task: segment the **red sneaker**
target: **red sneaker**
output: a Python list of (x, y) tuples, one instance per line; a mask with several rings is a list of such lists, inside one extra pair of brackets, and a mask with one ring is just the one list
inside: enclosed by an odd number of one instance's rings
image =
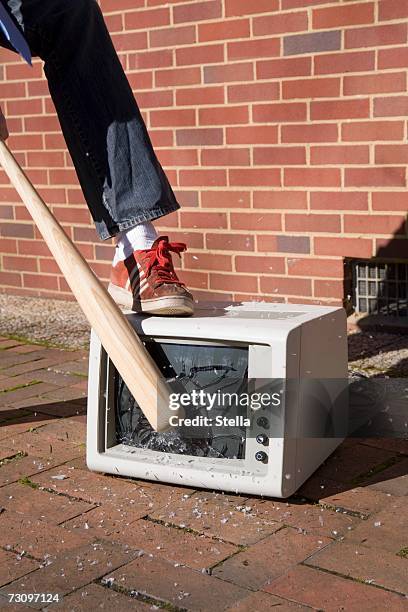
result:
[(174, 270), (171, 255), (171, 251), (179, 254), (187, 249), (185, 243), (170, 243), (167, 236), (160, 236), (155, 241), (150, 249), (134, 251), (132, 255), (112, 268), (108, 291), (116, 303), (138, 312), (163, 315), (192, 315), (194, 308), (193, 297), (178, 278)]

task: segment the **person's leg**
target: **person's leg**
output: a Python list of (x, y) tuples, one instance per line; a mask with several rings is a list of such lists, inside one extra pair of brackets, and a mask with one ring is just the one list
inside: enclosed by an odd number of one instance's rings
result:
[[(48, 2), (41, 0), (8, 1), (14, 8), (14, 17), (22, 28), (33, 53), (44, 60), (44, 68), (50, 90), (60, 121), (62, 130), (98, 233), (102, 240), (118, 235), (119, 246), (115, 261), (128, 258), (131, 249), (149, 249), (155, 231), (150, 221), (178, 209), (179, 205), (166, 176), (155, 154), (143, 119), (114, 48), (96, 0), (55, 0)], [(174, 279), (170, 254), (167, 250), (169, 276), (166, 280), (161, 273), (161, 296), (151, 295), (146, 301), (146, 310), (153, 304), (166, 303), (172, 312), (177, 313), (175, 298), (182, 304), (180, 313), (192, 312), (192, 296)], [(136, 285), (127, 287), (141, 308)], [(144, 231), (127, 231), (147, 221)], [(166, 298), (166, 292), (173, 296), (173, 307)], [(163, 240), (160, 248), (163, 255)]]

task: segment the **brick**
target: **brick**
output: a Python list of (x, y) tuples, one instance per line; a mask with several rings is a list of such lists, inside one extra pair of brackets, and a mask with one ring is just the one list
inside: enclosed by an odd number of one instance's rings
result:
[(253, 32), (255, 36), (261, 36), (275, 34), (286, 34), (289, 32), (303, 31), (308, 29), (308, 16), (306, 11), (292, 12), (269, 15), (265, 15), (261, 17), (255, 17), (253, 20)]
[(351, 72), (363, 72), (375, 69), (375, 51), (349, 52), (324, 55), (318, 55), (314, 57), (314, 72), (316, 75), (323, 74), (346, 73)]
[[(195, 26), (187, 25), (189, 26), (174, 26), (167, 28), (160, 28), (156, 30), (150, 30), (149, 35), (150, 47), (171, 47), (186, 44), (191, 44), (196, 42), (196, 35)], [(127, 33), (126, 36), (130, 36)]]
[(307, 196), (305, 192), (301, 191), (271, 191), (266, 191), (253, 192), (253, 208), (279, 209), (307, 209)]
[(227, 216), (225, 213), (213, 212), (183, 212), (181, 214), (181, 225), (186, 228), (211, 228), (218, 229), (227, 228)]
[(301, 186), (340, 187), (341, 179), (340, 169), (330, 168), (285, 168), (284, 175), (284, 182), (285, 186)]
[(9, 220), (14, 219), (14, 210), (12, 206), (2, 205), (0, 205), (0, 219), (4, 219)]
[(249, 62), (237, 63), (227, 65), (204, 66), (204, 83), (219, 83), (239, 81), (249, 81), (253, 80), (253, 64)]
[(181, 85), (199, 84), (201, 81), (200, 67), (188, 67), (186, 68), (173, 68), (155, 71), (155, 83), (157, 87), (165, 87)]
[(165, 150), (163, 149), (157, 151), (157, 156), (163, 167), (172, 166), (176, 167), (181, 166), (196, 166), (198, 161), (198, 155), (196, 150), (190, 149), (173, 148)]
[(161, 110), (151, 111), (150, 116), (150, 122), (152, 127), (181, 126), (190, 126), (195, 124), (195, 109), (169, 109), (167, 110)]
[[(30, 519), (37, 519), (46, 520), (48, 523), (56, 525), (92, 508), (88, 503), (87, 503), (37, 489), (34, 489), (29, 486), (17, 483), (2, 487), (0, 490), (1, 505), (10, 511), (10, 517), (12, 514), (16, 520), (16, 515), (25, 516)], [(4, 536), (8, 532), (5, 527), (1, 532)], [(3, 545), (10, 543), (3, 540)], [(8, 533), (6, 537), (10, 537)], [(7, 516), (8, 512), (4, 514)]]
[(298, 565), (264, 587), (265, 591), (317, 609), (346, 609), (351, 606), (356, 609), (374, 608), (390, 609), (402, 612), (405, 606), (403, 599), (396, 594), (373, 588), (360, 582), (355, 582), (326, 572), (322, 572), (312, 567)]
[(200, 125), (217, 125), (240, 124), (248, 124), (248, 107), (246, 106), (238, 106), (206, 108), (199, 109), (199, 121)]
[(173, 9), (173, 17), (175, 23), (213, 19), (221, 17), (221, 12), (222, 12), (220, 0), (211, 0), (206, 2), (197, 2), (175, 7)]
[(346, 535), (345, 543), (354, 543), (371, 548), (384, 550), (396, 554), (405, 547), (406, 541), (404, 536), (405, 524), (405, 520), (407, 509), (407, 499), (403, 497), (396, 498), (391, 497), (389, 503), (379, 512), (367, 520), (362, 522), (354, 529)]
[(115, 47), (118, 53), (126, 51), (135, 51), (135, 49), (146, 49), (148, 45), (147, 32), (135, 32), (131, 33), (127, 32), (125, 33), (116, 33), (112, 35), (112, 39)]
[(203, 208), (250, 208), (250, 193), (241, 190), (235, 191), (232, 190), (224, 191), (218, 189), (215, 191), (201, 191), (201, 200)]
[(307, 57), (303, 57), (301, 58), (294, 58), (258, 61), (256, 65), (257, 79), (279, 78), (301, 76), (310, 76), (312, 67), (311, 62), (311, 58)]
[(320, 9), (315, 9), (313, 12), (313, 28), (317, 29), (339, 27), (351, 25), (374, 23), (374, 2), (367, 2), (362, 4), (354, 4), (351, 6), (332, 7)]
[[(173, 63), (173, 54), (171, 50), (167, 49), (159, 50), (130, 54), (128, 58), (128, 62), (129, 70), (153, 68), (160, 67), (171, 66)], [(138, 98), (141, 97), (139, 93)]]
[[(145, 4), (144, 0), (121, 0), (121, 5), (120, 7), (121, 11), (143, 7)], [(101, 0), (100, 4), (102, 11), (107, 13), (113, 11), (118, 10), (118, 6), (116, 0)]]
[(407, 195), (405, 191), (401, 192), (374, 192), (372, 195), (372, 204), (373, 210), (379, 210), (398, 211), (396, 210), (406, 211), (407, 207)]
[(397, 215), (344, 215), (344, 228), (347, 233), (364, 233), (384, 234), (405, 233), (404, 217)]
[(390, 241), (389, 238), (385, 239), (377, 239), (375, 242), (375, 249), (376, 254), (380, 257), (401, 258), (406, 258), (408, 255), (408, 241), (401, 238), (394, 238), (394, 239)]
[(298, 123), (300, 124), (288, 125), (283, 125), (281, 129), (282, 137), (282, 142), (293, 143), (328, 142), (337, 142), (338, 138), (338, 129), (336, 124), (330, 123), (317, 123), (313, 125), (308, 125), (304, 123)]
[(408, 164), (408, 145), (377, 145), (375, 148), (375, 163), (380, 165), (387, 164)]
[(370, 102), (368, 98), (355, 100), (311, 101), (311, 120), (339, 119), (343, 119), (368, 118), (370, 115)]
[[(61, 552), (52, 563), (20, 579), (13, 582), (2, 590), (3, 593), (10, 592), (48, 592), (66, 595), (107, 574), (111, 574), (116, 568), (130, 562), (138, 554), (120, 545), (103, 541), (86, 545), (67, 551)], [(43, 604), (33, 602), (32, 607), (40, 609)]]
[(359, 192), (339, 192), (335, 193), (331, 192), (312, 192), (310, 196), (310, 201), (311, 209), (320, 210), (368, 210), (368, 194), (363, 192), (357, 191)]
[(375, 187), (388, 186), (402, 187), (406, 185), (405, 172), (405, 168), (388, 166), (382, 167), (378, 166), (373, 168), (348, 168), (345, 172), (345, 187), (354, 186), (371, 186)]
[[(17, 557), (15, 553), (0, 550), (0, 585), (2, 586), (19, 578), (33, 571), (38, 568), (38, 563), (33, 560), (24, 557), (22, 558)], [(8, 609), (11, 606), (7, 606)]]
[(199, 186), (203, 185), (212, 186), (219, 185), (221, 186), (226, 185), (226, 174), (225, 170), (218, 169), (214, 170), (204, 169), (197, 169), (193, 170), (179, 170), (179, 186)]
[(102, 606), (112, 610), (116, 609), (122, 612), (134, 611), (141, 612), (148, 612), (151, 608), (151, 604), (147, 604), (109, 588), (93, 583), (91, 583), (79, 589), (73, 593), (64, 597), (64, 605), (70, 610), (75, 611), (83, 609), (96, 609)]
[(235, 60), (252, 58), (257, 59), (260, 57), (279, 56), (280, 54), (280, 42), (279, 38), (264, 38), (248, 41), (240, 41), (227, 43), (227, 54), (228, 60), (234, 61)]
[(367, 141), (402, 140), (404, 136), (404, 123), (401, 121), (372, 121), (368, 122), (355, 122), (342, 124), (342, 141), (352, 141), (356, 142)]
[(256, 592), (253, 592), (233, 606), (228, 609), (228, 612), (251, 612), (255, 610), (269, 610), (276, 606), (280, 606), (282, 610), (285, 610), (301, 612), (307, 612), (306, 608), (304, 608), (288, 601), (260, 591)]
[(178, 129), (176, 132), (176, 136), (177, 144), (182, 146), (185, 145), (219, 145), (223, 143), (223, 132), (221, 128), (196, 128), (194, 129)]
[(244, 38), (249, 36), (250, 32), (249, 19), (237, 19), (235, 20), (231, 20), (202, 24), (198, 23), (198, 41), (203, 42), (218, 40), (230, 40), (236, 38)]
[(277, 126), (261, 125), (263, 126), (255, 126), (231, 128), (227, 127), (226, 130), (226, 144), (264, 144), (277, 143), (278, 139), (278, 130)]
[[(225, 541), (240, 545), (252, 544), (279, 529), (281, 524), (269, 522), (258, 522), (256, 512), (242, 511), (244, 498), (205, 491), (197, 492), (174, 507), (168, 506), (150, 514), (151, 518), (167, 524), (177, 525), (183, 528), (189, 528), (195, 532), (221, 539)], [(225, 517), (229, 520), (224, 521)]]
[(317, 550), (327, 545), (331, 541), (325, 538), (320, 538), (320, 544), (318, 537), (301, 534), (290, 528), (285, 528), (251, 547), (246, 551), (241, 552), (216, 567), (213, 571), (213, 575), (230, 582), (252, 589), (258, 589), (278, 576), (291, 566), (304, 560)]
[(398, 0), (386, 0), (388, 1), (381, 0), (379, 4), (379, 20), (389, 20), (400, 19), (408, 16), (408, 8), (405, 3), (398, 2)]
[(205, 166), (248, 166), (250, 163), (250, 153), (249, 149), (238, 148), (216, 149), (208, 149), (201, 151), (201, 164)]
[[(206, 87), (184, 88), (176, 91), (176, 106), (188, 105), (186, 106), (195, 105), (201, 105), (222, 104), (225, 102), (224, 95), (224, 89), (220, 86), (210, 87)], [(153, 92), (154, 96), (159, 92)]]
[(320, 259), (319, 260), (313, 259), (288, 258), (287, 262), (289, 275), (316, 277), (322, 277), (343, 278), (344, 273), (342, 260)]
[(184, 269), (192, 269), (218, 271), (232, 271), (232, 260), (230, 255), (215, 255), (207, 253), (198, 253), (192, 254), (188, 253), (184, 255)]
[(347, 577), (356, 578), (387, 589), (403, 594), (407, 594), (406, 575), (406, 563), (404, 559), (383, 550), (378, 555), (378, 550), (352, 544), (338, 543), (331, 546), (326, 549), (315, 554), (306, 563), (314, 566), (341, 574)]
[(234, 85), (228, 86), (227, 89), (228, 102), (232, 103), (247, 102), (265, 100), (267, 101), (279, 99), (279, 85), (277, 82), (267, 83), (257, 82), (257, 83)]
[(183, 47), (179, 49), (176, 49), (176, 64), (179, 65), (208, 64), (213, 63), (222, 62), (224, 58), (224, 50), (223, 45), (220, 44), (216, 45), (202, 45), (190, 47)]
[(351, 165), (356, 164), (360, 165), (369, 163), (370, 157), (369, 146), (359, 145), (352, 146), (342, 145), (337, 146), (333, 145), (328, 146), (312, 146), (310, 152), (310, 161), (312, 165)]
[(374, 99), (374, 117), (383, 116), (381, 117), (390, 116), (397, 116), (406, 117), (408, 110), (408, 96), (401, 96), (389, 97), (379, 98)]
[(260, 284), (261, 293), (301, 296), (311, 295), (311, 282), (312, 281), (300, 278), (292, 278), (274, 277), (276, 278), (261, 277)]
[(206, 248), (209, 250), (236, 251), (254, 251), (254, 241), (253, 237), (241, 234), (234, 234), (230, 233), (226, 234), (216, 234), (206, 233)]
[(226, 0), (225, 7), (225, 15), (226, 17), (260, 13), (269, 13), (273, 11), (277, 11), (279, 8), (279, 0), (254, 0), (250, 5), (244, 0)]
[(330, 280), (331, 281), (323, 280), (315, 280), (314, 283), (314, 295), (319, 298), (335, 298), (342, 299), (344, 296), (344, 280), (340, 281)]
[(326, 32), (319, 32), (297, 35), (284, 36), (283, 40), (284, 54), (285, 56), (298, 54), (313, 53), (317, 53), (325, 51), (331, 51), (340, 49), (341, 45), (341, 31), (328, 31)]
[(384, 25), (362, 28), (355, 28), (345, 31), (345, 48), (378, 47), (378, 46), (389, 45), (402, 44), (406, 42), (407, 32), (407, 25), (402, 23), (400, 24)]
[(30, 287), (35, 289), (42, 288), (40, 289), (58, 290), (58, 281), (54, 276), (42, 274), (35, 274), (23, 273), (23, 285), (26, 287)]
[(344, 77), (344, 95), (357, 95), (383, 93), (401, 92), (406, 90), (406, 75), (402, 72), (396, 73), (388, 73), (371, 75), (347, 76)]
[(210, 289), (235, 292), (238, 291), (249, 293), (257, 293), (258, 289), (258, 281), (256, 276), (250, 276), (238, 275), (235, 273), (231, 275), (225, 274), (220, 274), (212, 273), (210, 276), (210, 281), (209, 285)]
[(307, 117), (307, 107), (306, 103), (272, 103), (267, 104), (253, 105), (253, 121), (262, 123), (273, 122), (282, 122), (305, 121)]
[(303, 147), (293, 147), (288, 146), (284, 147), (264, 147), (254, 148), (254, 165), (277, 165), (306, 164), (306, 149)]
[(159, 8), (160, 9), (149, 9), (149, 10), (125, 13), (124, 18), (125, 30), (132, 30), (154, 28), (171, 24), (170, 23), (170, 11), (168, 7), (163, 9)]
[(284, 99), (308, 98), (329, 97), (338, 97), (340, 94), (340, 80), (337, 78), (326, 78), (322, 77), (317, 79), (310, 79), (283, 81), (282, 86), (282, 95)]
[(56, 555), (63, 549), (68, 550), (78, 547), (86, 541), (90, 539), (88, 534), (79, 535), (72, 533), (65, 529), (31, 517), (15, 515), (11, 512), (5, 512), (0, 515), (0, 541), (5, 548), (11, 549), (21, 554), (24, 552), (37, 559), (43, 560)]
[(336, 214), (329, 215), (321, 214), (302, 214), (288, 213), (285, 217), (285, 227), (286, 231), (306, 232), (337, 232), (341, 231), (341, 227), (340, 216)]
[(380, 49), (378, 52), (378, 69), (397, 68), (405, 68), (407, 64), (408, 58), (408, 49), (405, 45), (404, 47), (395, 47), (388, 49)]
[(262, 211), (254, 213), (247, 212), (243, 213), (236, 213), (232, 212), (230, 215), (231, 227), (233, 229), (240, 229), (252, 231), (257, 231), (261, 229), (267, 231), (281, 230), (281, 215), (278, 213), (265, 213)]
[(280, 186), (281, 182), (280, 173), (280, 169), (275, 168), (265, 169), (266, 170), (256, 168), (246, 169), (231, 169), (228, 171), (229, 179), (229, 185), (234, 186)]
[(235, 265), (237, 272), (251, 273), (255, 273), (259, 274), (263, 273), (268, 274), (285, 274), (285, 260), (281, 257), (267, 257), (263, 256), (259, 257), (249, 256), (237, 256), (235, 259)]

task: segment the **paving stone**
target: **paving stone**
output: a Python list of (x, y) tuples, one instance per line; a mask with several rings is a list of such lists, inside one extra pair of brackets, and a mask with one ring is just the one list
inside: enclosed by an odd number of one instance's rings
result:
[(259, 592), (252, 593), (247, 597), (231, 607), (227, 608), (226, 612), (264, 612), (269, 610), (273, 610), (276, 612), (284, 612), (288, 611), (293, 612), (310, 612), (310, 608), (305, 606), (290, 602), (279, 597), (258, 591)]
[(378, 448), (382, 448), (390, 451), (403, 454), (408, 456), (408, 440), (399, 438), (371, 438), (367, 439), (364, 439), (364, 444)]
[(73, 387), (64, 387), (56, 388), (56, 387), (48, 392), (45, 392), (41, 395), (45, 398), (56, 401), (71, 401), (80, 398), (85, 397), (87, 393), (86, 389)]
[(14, 483), (0, 488), (0, 505), (7, 509), (16, 513), (45, 520), (51, 523), (58, 524), (68, 520), (92, 508), (88, 502), (72, 499), (65, 496), (55, 494), (45, 490), (35, 489), (27, 485), (18, 483)]
[(73, 360), (62, 362), (52, 368), (54, 371), (62, 373), (79, 374), (84, 376), (88, 375), (88, 360), (87, 356), (77, 360)]
[(19, 344), (8, 349), (13, 352), (20, 353), (28, 353), (38, 351), (40, 345), (36, 344), (31, 344), (33, 345), (25, 344)]
[(145, 612), (153, 610), (151, 604), (147, 604), (134, 598), (115, 591), (112, 589), (96, 584), (90, 584), (79, 589), (74, 593), (63, 598), (61, 602), (48, 606), (47, 610), (62, 609), (68, 612), (80, 612), (96, 610), (102, 610), (124, 612), (131, 610), (135, 612)]
[[(96, 538), (100, 538), (104, 537), (114, 540), (121, 540), (120, 534), (122, 530), (126, 536), (132, 537), (135, 521), (146, 515), (146, 505), (130, 504), (119, 505), (108, 502), (76, 517), (64, 523), (64, 527), (74, 532), (89, 534)], [(108, 537), (112, 534), (112, 538)]]
[(314, 555), (306, 561), (307, 564), (331, 571), (341, 575), (370, 583), (404, 595), (408, 595), (408, 565), (407, 560), (396, 555), (383, 550), (341, 542), (335, 543)]
[(366, 487), (359, 487), (354, 489), (346, 490), (332, 496), (324, 497), (320, 500), (322, 504), (326, 504), (335, 508), (352, 512), (357, 513), (363, 517), (367, 517), (377, 512), (390, 503), (390, 494), (379, 491)]
[(17, 454), (17, 452), (12, 448), (7, 447), (5, 444), (1, 444), (3, 445), (0, 445), (0, 461), (6, 460), (10, 458), (11, 458)]
[(115, 579), (115, 584), (129, 591), (135, 591), (171, 604), (185, 610), (206, 611), (222, 610), (247, 596), (248, 592), (239, 587), (182, 566), (176, 567), (171, 563), (155, 557), (144, 555), (109, 575)]
[(49, 434), (45, 428), (40, 428), (33, 431), (26, 432), (10, 437), (6, 444), (16, 449), (16, 452), (22, 452), (29, 455), (33, 455), (42, 458), (49, 458), (57, 455), (61, 462), (70, 460), (77, 457), (85, 452), (84, 445), (72, 442), (68, 439), (64, 440)]
[(61, 441), (68, 441), (74, 444), (84, 443), (86, 439), (86, 425), (77, 421), (73, 421), (69, 419), (64, 419), (52, 419), (50, 423), (41, 428), (41, 435), (53, 440), (55, 439)]
[(32, 456), (19, 456), (12, 459), (1, 462), (0, 469), (0, 487), (17, 481), (23, 477), (27, 477), (49, 469), (55, 467), (57, 459), (54, 461), (48, 461)]
[(1, 339), (0, 340), (0, 350), (4, 350), (10, 348), (10, 347), (14, 347), (25, 346), (22, 344), (18, 341), (13, 339), (3, 338)]
[(383, 510), (364, 521), (361, 521), (359, 525), (345, 536), (345, 542), (354, 542), (366, 546), (386, 550), (392, 553), (398, 553), (401, 549), (408, 548), (408, 532), (407, 528), (408, 518), (408, 497), (401, 497), (397, 498), (390, 498), (390, 502)]
[(9, 597), (1, 595), (1, 592), (0, 595), (0, 608), (5, 608), (6, 612), (32, 612), (32, 608), (30, 608), (22, 604), (19, 604), (9, 603)]
[(319, 502), (322, 498), (336, 494), (348, 489), (349, 489), (349, 485), (325, 478), (314, 475), (306, 481), (295, 494), (295, 498), (306, 499), (315, 502)]
[(338, 448), (325, 463), (315, 473), (315, 477), (320, 478), (325, 478), (343, 483), (357, 484), (356, 479), (367, 473), (371, 470), (380, 466), (391, 460), (395, 456), (395, 452), (384, 449), (356, 443), (351, 439), (349, 444)]
[[(100, 578), (132, 560), (135, 553), (119, 545), (107, 542), (97, 542), (64, 552), (55, 558), (50, 559), (50, 564), (40, 568), (23, 578), (13, 582), (2, 589), (3, 594), (9, 592), (42, 593), (52, 593), (64, 596)], [(31, 604), (32, 608), (40, 609), (44, 604)]]
[(269, 592), (326, 612), (336, 612), (343, 610), (350, 612), (359, 612), (363, 610), (369, 610), (373, 612), (383, 612), (388, 609), (397, 612), (407, 611), (408, 602), (400, 596), (372, 586), (349, 580), (309, 567), (299, 565), (275, 580), (264, 589)]
[(213, 540), (205, 536), (201, 536), (173, 527), (169, 527), (146, 520), (138, 520), (128, 528), (110, 535), (116, 541), (127, 543), (130, 547), (140, 549), (155, 556), (166, 559), (176, 564), (181, 564), (199, 570), (209, 568), (240, 550), (236, 546)]
[(403, 496), (408, 495), (408, 458), (407, 458), (385, 470), (373, 481), (375, 482), (368, 487), (378, 490), (397, 496)]
[(77, 534), (45, 521), (39, 520), (28, 516), (6, 511), (0, 514), (0, 545), (4, 548), (12, 550), (21, 554), (26, 553), (35, 558), (41, 560), (48, 560), (50, 557), (55, 556), (63, 551), (79, 547), (87, 541), (91, 541), (91, 537), (84, 534)]
[(4, 406), (8, 406), (12, 403), (24, 399), (36, 397), (46, 393), (59, 389), (53, 385), (46, 383), (39, 382), (38, 384), (34, 384), (17, 389), (13, 391), (4, 392), (0, 394), (0, 404)]
[(318, 550), (322, 549), (332, 541), (327, 538), (302, 534), (291, 528), (284, 528), (275, 534), (264, 539), (247, 549), (228, 559), (213, 570), (213, 575), (250, 589), (259, 589), (280, 575), (292, 566), (305, 560)]
[[(17, 365), (26, 364), (46, 359), (50, 360), (49, 365), (55, 366), (72, 360), (72, 354), (71, 352), (58, 349), (47, 348), (43, 348), (33, 352), (25, 353), (13, 353), (6, 351), (0, 353), (0, 370), (8, 369), (8, 374), (14, 373), (14, 370), (11, 370), (12, 367)], [(21, 374), (21, 369), (16, 372)], [(39, 369), (37, 365), (35, 369)]]
[(259, 519), (256, 512), (251, 512), (251, 503), (242, 497), (215, 493), (197, 492), (192, 496), (182, 500), (182, 504), (174, 505), (168, 505), (155, 512), (148, 513), (151, 518), (166, 523), (189, 528), (197, 532), (221, 539), (234, 544), (245, 545), (254, 543), (279, 529), (281, 524), (268, 518)]
[(361, 520), (338, 511), (338, 512), (316, 505), (312, 505), (305, 503), (292, 503), (284, 500), (278, 501), (264, 501), (260, 502), (252, 500), (252, 508), (260, 520), (268, 520), (275, 521), (281, 524), (295, 527), (306, 533), (313, 535), (320, 535), (333, 538), (343, 535), (355, 526)]
[(41, 427), (50, 423), (54, 419), (42, 415), (29, 413), (27, 415), (12, 419), (0, 424), (0, 440), (6, 440), (20, 433), (28, 431), (32, 429)]
[[(39, 563), (33, 560), (23, 557), (21, 557), (12, 552), (7, 552), (0, 549), (0, 587), (13, 581), (38, 568), (39, 567)], [(0, 521), (2, 517), (0, 514)]]
[[(108, 503), (116, 505), (119, 512), (130, 508), (144, 516), (166, 504), (177, 505), (184, 496), (191, 494), (192, 490), (164, 486), (150, 487), (142, 487), (138, 484), (118, 477), (107, 476), (87, 470), (77, 469), (69, 465), (34, 476), (33, 481), (49, 489), (91, 502), (102, 504)], [(63, 474), (68, 477), (60, 481), (51, 477)]]
[[(37, 414), (47, 414), (62, 418), (72, 417), (86, 412), (86, 406), (81, 406), (73, 400), (71, 401), (57, 401), (46, 398), (42, 398), (40, 402), (37, 400), (34, 404), (31, 402), (23, 403), (22, 407)], [(20, 407), (19, 403), (17, 406)]]

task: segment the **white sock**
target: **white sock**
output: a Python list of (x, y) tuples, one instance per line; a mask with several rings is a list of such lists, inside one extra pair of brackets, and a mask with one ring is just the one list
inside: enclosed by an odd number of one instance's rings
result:
[(135, 250), (148, 249), (150, 248), (157, 237), (157, 233), (153, 225), (150, 221), (148, 221), (137, 225), (128, 230), (125, 230), (119, 233), (115, 236), (116, 244), (115, 252), (113, 262), (113, 266), (131, 256)]

